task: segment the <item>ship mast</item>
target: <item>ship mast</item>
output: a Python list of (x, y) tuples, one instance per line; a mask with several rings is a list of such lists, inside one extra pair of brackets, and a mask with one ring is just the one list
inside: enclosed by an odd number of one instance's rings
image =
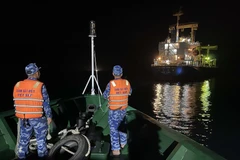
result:
[(92, 86), (91, 91), (91, 95), (95, 95), (94, 79), (98, 88), (98, 90), (102, 96), (102, 93), (97, 80), (94, 73), (95, 68), (93, 67), (96, 65), (96, 61), (94, 64), (94, 57), (96, 57), (94, 49), (94, 39), (96, 36), (96, 28), (95, 28), (96, 26), (94, 21), (90, 21), (90, 32), (89, 36), (91, 39), (91, 74), (85, 87), (82, 93), (83, 94), (84, 94), (90, 80), (91, 80)]
[(183, 13), (181, 10), (181, 7), (179, 11), (180, 12), (178, 12), (172, 15), (177, 17), (176, 30), (176, 42), (178, 42), (179, 38), (179, 24), (180, 16), (184, 14)]

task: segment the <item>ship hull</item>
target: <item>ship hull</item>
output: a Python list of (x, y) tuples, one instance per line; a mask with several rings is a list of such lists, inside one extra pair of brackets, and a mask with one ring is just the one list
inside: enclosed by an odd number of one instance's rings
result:
[(217, 73), (217, 68), (204, 67), (186, 66), (152, 66), (152, 72), (155, 80), (174, 81), (201, 81), (201, 80), (215, 77)]

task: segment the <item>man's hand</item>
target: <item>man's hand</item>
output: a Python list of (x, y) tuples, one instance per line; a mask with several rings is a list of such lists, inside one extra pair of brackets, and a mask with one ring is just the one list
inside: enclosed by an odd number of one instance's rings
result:
[(47, 122), (49, 126), (52, 121), (52, 118), (47, 118)]

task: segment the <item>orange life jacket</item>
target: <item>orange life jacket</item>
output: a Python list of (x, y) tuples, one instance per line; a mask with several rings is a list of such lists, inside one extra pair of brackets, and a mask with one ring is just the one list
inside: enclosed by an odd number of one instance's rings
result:
[(115, 79), (110, 81), (110, 86), (109, 101), (108, 105), (110, 110), (116, 110), (120, 109), (122, 110), (127, 108), (128, 104), (128, 98), (130, 91), (130, 84), (127, 80), (123, 79)]
[(14, 99), (15, 113), (16, 117), (21, 118), (27, 118), (25, 119), (32, 118), (39, 118), (43, 116), (43, 105), (42, 88), (43, 83), (35, 80), (26, 79), (26, 80), (18, 82), (15, 86), (14, 88), (13, 95)]

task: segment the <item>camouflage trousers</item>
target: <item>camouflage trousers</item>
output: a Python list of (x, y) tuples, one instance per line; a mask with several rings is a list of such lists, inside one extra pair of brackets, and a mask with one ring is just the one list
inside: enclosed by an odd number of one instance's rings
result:
[(111, 146), (111, 150), (120, 150), (120, 144), (123, 145), (125, 145), (127, 142), (127, 134), (119, 131), (118, 128), (120, 124), (123, 120), (126, 114), (126, 109), (122, 110), (109, 110), (109, 114), (108, 121), (110, 129), (110, 134)]
[(46, 138), (48, 131), (47, 119), (44, 117), (40, 118), (30, 119), (27, 120), (19, 119), (18, 123), (19, 135), (19, 139), (17, 143), (17, 154), (18, 158), (23, 159), (25, 158), (29, 151), (28, 150), (29, 143), (34, 131), (36, 139), (37, 139), (37, 149), (38, 155), (39, 157), (43, 157), (47, 155), (48, 153), (47, 147)]

